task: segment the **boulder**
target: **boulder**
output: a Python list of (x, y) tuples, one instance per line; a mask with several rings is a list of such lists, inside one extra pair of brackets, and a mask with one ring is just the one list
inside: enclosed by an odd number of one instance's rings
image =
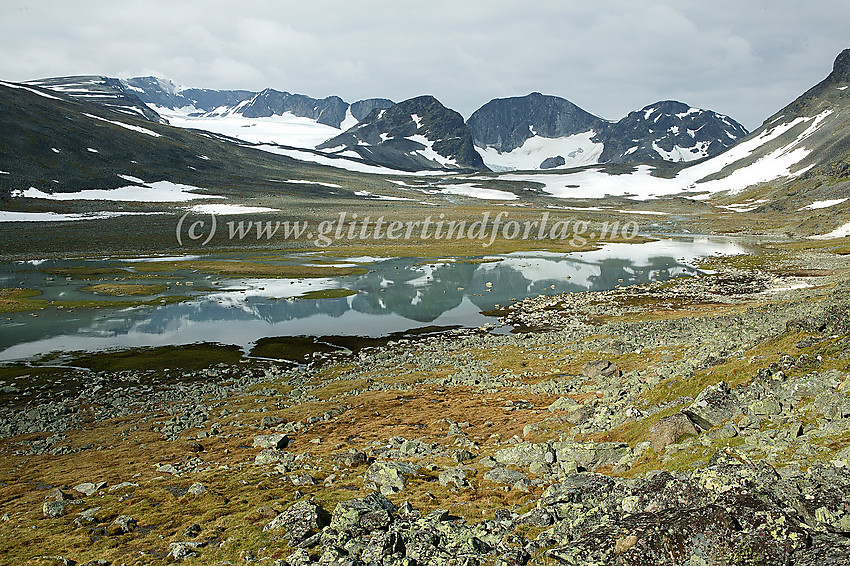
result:
[(321, 507), (311, 500), (302, 500), (291, 506), (262, 528), (264, 532), (282, 530), (284, 531), (284, 537), (290, 540), (292, 545), (296, 545), (327, 525), (327, 514)]
[(525, 475), (517, 471), (502, 467), (495, 467), (484, 474), (484, 479), (497, 483), (513, 485), (522, 480), (527, 479)]
[(417, 476), (419, 468), (416, 465), (405, 462), (381, 461), (376, 461), (369, 468), (364, 476), (364, 481), (372, 483), (383, 494), (391, 494), (401, 492), (405, 487), (405, 476)]
[(276, 449), (281, 450), (287, 447), (291, 442), (289, 438), (286, 434), (278, 433), (279, 434), (259, 435), (255, 436), (253, 440), (253, 446), (265, 449)]
[(699, 434), (692, 421), (684, 413), (678, 413), (673, 415), (662, 418), (649, 429), (649, 440), (653, 449), (657, 452), (663, 451), (666, 446), (677, 443), (680, 438), (688, 434), (694, 435)]
[(584, 364), (582, 368), (583, 375), (589, 378), (604, 377), (617, 377), (621, 375), (621, 373), (617, 365), (607, 360), (595, 360)]
[(698, 426), (704, 430), (708, 430), (725, 420), (742, 413), (736, 395), (725, 382), (721, 381), (715, 385), (708, 387), (699, 394), (694, 402), (686, 409), (682, 411)]
[(550, 405), (548, 408), (549, 411), (567, 411), (571, 412), (576, 410), (582, 406), (579, 403), (572, 399), (568, 397), (561, 397)]

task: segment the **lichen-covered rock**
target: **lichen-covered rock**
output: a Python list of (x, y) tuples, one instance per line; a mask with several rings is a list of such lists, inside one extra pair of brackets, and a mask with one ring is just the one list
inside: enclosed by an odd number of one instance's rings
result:
[(279, 530), (284, 530), (284, 537), (290, 539), (293, 544), (299, 543), (327, 525), (327, 514), (321, 507), (311, 500), (304, 500), (295, 503), (263, 527), (264, 532)]
[(552, 447), (555, 451), (557, 462), (566, 470), (572, 468), (571, 464), (577, 468), (592, 471), (598, 468), (615, 464), (630, 454), (630, 449), (627, 443), (609, 442), (596, 443), (590, 442), (582, 442), (565, 441), (552, 443)]
[(708, 387), (702, 391), (688, 408), (682, 411), (695, 423), (704, 430), (710, 429), (723, 421), (736, 415), (741, 412), (737, 396), (725, 382), (721, 381), (715, 385)]
[(512, 446), (498, 450), (494, 456), (497, 462), (503, 465), (511, 465), (521, 467), (528, 467), (534, 463), (553, 464), (555, 461), (555, 453), (552, 448), (548, 443), (535, 444), (526, 442), (522, 442)]
[(522, 480), (527, 479), (527, 478), (523, 473), (503, 467), (495, 467), (485, 473), (483, 478), (492, 482), (513, 485)]
[(384, 496), (379, 494), (372, 494), (364, 498), (345, 501), (338, 504), (333, 513), (330, 523), (330, 529), (353, 536), (360, 536), (385, 527), (389, 524), (398, 508)]
[(694, 435), (699, 433), (690, 419), (682, 412), (662, 418), (649, 429), (649, 440), (653, 449), (658, 452), (662, 451), (667, 446), (675, 443), (682, 437), (689, 434)]
[(286, 434), (278, 433), (279, 434), (258, 435), (253, 438), (253, 446), (265, 449), (276, 449), (281, 450), (287, 447), (291, 442), (289, 438)]
[(376, 461), (369, 468), (364, 476), (364, 481), (372, 483), (383, 494), (391, 494), (401, 492), (405, 487), (405, 476), (416, 476), (419, 470), (418, 466), (405, 462), (381, 461)]

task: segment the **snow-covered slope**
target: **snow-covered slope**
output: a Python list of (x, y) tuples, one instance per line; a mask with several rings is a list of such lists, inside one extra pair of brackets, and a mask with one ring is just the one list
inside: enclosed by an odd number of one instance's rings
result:
[[(210, 131), (253, 143), (270, 143), (302, 148), (314, 148), (326, 140), (342, 133), (341, 129), (319, 123), (313, 119), (296, 116), (290, 112), (280, 115), (258, 118), (248, 118), (236, 112), (223, 112), (218, 115), (212, 113), (199, 115), (180, 109), (176, 110), (155, 106), (155, 110), (175, 126)], [(352, 123), (349, 121), (342, 124)]]
[[(814, 146), (809, 144), (814, 139), (834, 136), (836, 123), (829, 119), (836, 111), (828, 108), (813, 116), (799, 116), (776, 120), (762, 127), (736, 146), (713, 158), (683, 169), (673, 178), (653, 176), (653, 167), (649, 165), (638, 165), (633, 173), (611, 175), (605, 167), (591, 168), (572, 173), (548, 174), (510, 174), (499, 176), (500, 180), (525, 181), (542, 184), (544, 191), (556, 197), (584, 199), (617, 196), (645, 199), (666, 195), (682, 194), (694, 198), (703, 198), (722, 191), (734, 194), (759, 183), (797, 177), (814, 167), (814, 163), (806, 164), (813, 156)], [(847, 136), (850, 132), (843, 131), (840, 135)]]

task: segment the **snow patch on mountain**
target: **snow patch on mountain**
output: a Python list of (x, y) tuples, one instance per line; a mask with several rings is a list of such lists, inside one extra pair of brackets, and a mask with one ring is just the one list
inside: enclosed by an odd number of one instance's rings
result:
[(847, 198), (842, 198), (838, 199), (832, 199), (828, 200), (816, 201), (810, 204), (799, 209), (799, 211), (808, 210), (812, 210), (828, 208), (835, 206), (844, 202), (848, 200)]
[[(410, 152), (414, 154), (418, 154), (427, 159), (436, 163), (442, 167), (457, 167), (458, 165), (455, 159), (443, 156), (433, 149), (434, 142), (430, 140), (425, 136), (420, 134), (409, 136), (405, 138), (415, 143), (423, 145), (424, 149), (418, 149)], [(419, 116), (413, 115), (417, 118)]]
[(518, 197), (514, 193), (493, 189), (482, 188), (469, 183), (440, 187), (440, 192), (444, 194), (451, 194), (467, 196), (479, 199), (488, 200), (516, 200)]
[(221, 196), (194, 193), (203, 189), (193, 186), (178, 184), (163, 180), (138, 186), (127, 186), (114, 189), (94, 189), (68, 193), (64, 192), (48, 193), (32, 188), (16, 193), (16, 196), (59, 201), (84, 200), (97, 200), (121, 202), (180, 202), (197, 199), (226, 198)]
[(85, 116), (104, 122), (119, 126), (126, 129), (155, 137), (161, 137), (161, 134), (145, 128), (137, 126), (127, 124), (117, 121), (105, 119), (95, 115), (84, 113)]
[(548, 158), (560, 156), (564, 159), (565, 164), (558, 167), (565, 168), (597, 164), (605, 145), (591, 140), (597, 135), (592, 129), (590, 131), (559, 138), (549, 138), (538, 135), (528, 138), (523, 145), (508, 152), (501, 152), (494, 147), (476, 147), (477, 151), (482, 155), (485, 165), (495, 170), (532, 170), (539, 169), (542, 163)]

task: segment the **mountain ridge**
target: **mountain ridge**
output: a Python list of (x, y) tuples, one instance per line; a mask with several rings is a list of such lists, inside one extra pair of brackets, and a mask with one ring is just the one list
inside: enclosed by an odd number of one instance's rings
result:
[(389, 108), (375, 109), (363, 120), (345, 132), (319, 145), (317, 149), (332, 150), (331, 153), (353, 152), (368, 162), (409, 171), (428, 169), (467, 169), (476, 171), (485, 169), (484, 162), (474, 148), (471, 134), (462, 116), (455, 111), (445, 107), (433, 95), (423, 95), (399, 103)]

